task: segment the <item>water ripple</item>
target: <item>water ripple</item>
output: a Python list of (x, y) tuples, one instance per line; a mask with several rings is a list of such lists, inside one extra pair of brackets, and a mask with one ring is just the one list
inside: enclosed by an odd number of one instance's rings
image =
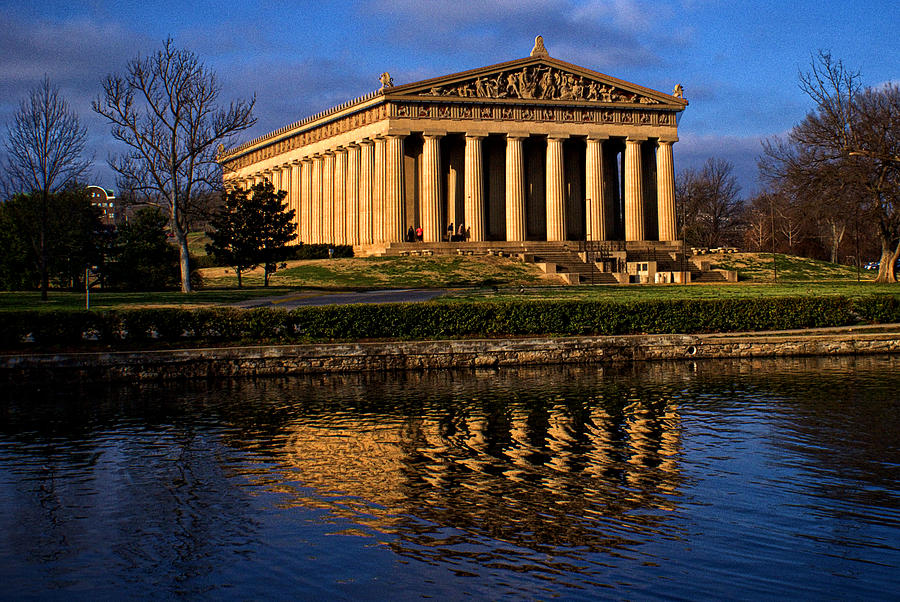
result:
[(221, 597), (268, 597), (303, 592), (305, 597), (380, 598), (389, 584), (394, 597), (548, 598), (849, 597), (884, 598), (900, 565), (900, 531), (898, 359), (875, 357), (634, 365), (622, 368), (568, 367), (380, 375), (345, 375), (127, 387), (85, 386), (64, 392), (41, 386), (6, 391), (0, 410), (0, 575), (14, 596), (74, 590), (95, 597)]

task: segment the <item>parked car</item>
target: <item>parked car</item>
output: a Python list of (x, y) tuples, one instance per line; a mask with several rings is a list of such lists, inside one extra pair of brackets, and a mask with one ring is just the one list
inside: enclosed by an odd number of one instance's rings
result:
[[(865, 264), (864, 269), (869, 270), (878, 270), (880, 266), (880, 261), (869, 262), (869, 263)], [(895, 264), (895, 269), (900, 271), (900, 259), (899, 257)]]

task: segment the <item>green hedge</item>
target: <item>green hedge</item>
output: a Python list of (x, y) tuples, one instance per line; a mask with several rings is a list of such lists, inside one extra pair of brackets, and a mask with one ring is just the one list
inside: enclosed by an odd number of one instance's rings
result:
[(307, 307), (295, 310), (214, 308), (190, 309), (167, 308), (114, 311), (20, 311), (0, 314), (0, 345), (7, 349), (38, 346), (121, 345), (275, 342), (283, 343), (334, 340), (386, 339), (430, 339), (460, 337), (510, 335), (616, 335), (646, 333), (690, 333), (771, 330), (850, 325), (861, 321), (871, 323), (900, 322), (900, 301), (896, 296), (887, 295), (853, 299), (841, 297), (620, 302), (600, 301), (525, 301), (478, 303), (428, 303)]

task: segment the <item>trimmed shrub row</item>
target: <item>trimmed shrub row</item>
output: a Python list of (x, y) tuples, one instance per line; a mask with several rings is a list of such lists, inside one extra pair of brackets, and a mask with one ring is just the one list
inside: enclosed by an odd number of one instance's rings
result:
[(88, 311), (10, 312), (0, 314), (0, 344), (7, 349), (29, 346), (80, 345), (92, 342), (106, 345), (167, 343), (184, 344), (214, 342), (223, 343), (270, 342), (286, 343), (331, 340), (388, 339), (429, 339), (480, 336), (519, 335), (616, 335), (646, 333), (690, 333), (771, 330), (850, 325), (862, 321), (873, 323), (900, 322), (900, 300), (892, 295), (852, 299), (842, 297), (620, 302), (598, 301), (528, 301), (473, 303), (436, 303), (324, 306), (292, 310), (213, 308), (185, 309), (171, 308), (92, 312)]

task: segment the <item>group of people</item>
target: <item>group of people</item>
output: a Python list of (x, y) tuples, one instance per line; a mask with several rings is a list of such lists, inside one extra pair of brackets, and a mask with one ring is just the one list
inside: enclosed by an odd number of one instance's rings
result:
[(465, 227), (463, 223), (459, 223), (458, 228), (454, 228), (453, 223), (449, 223), (447, 230), (447, 240), (450, 242), (463, 242), (469, 239), (470, 234), (470, 230)]
[(405, 239), (406, 242), (421, 242), (423, 239), (423, 230), (421, 226), (414, 228), (410, 226), (407, 231)]
[[(445, 240), (449, 242), (464, 242), (470, 237), (470, 230), (465, 227), (463, 223), (460, 223), (457, 228), (454, 228), (454, 224), (450, 223), (447, 228), (447, 235)], [(406, 233), (405, 242), (423, 242), (423, 228), (420, 226), (414, 227), (410, 226)]]

